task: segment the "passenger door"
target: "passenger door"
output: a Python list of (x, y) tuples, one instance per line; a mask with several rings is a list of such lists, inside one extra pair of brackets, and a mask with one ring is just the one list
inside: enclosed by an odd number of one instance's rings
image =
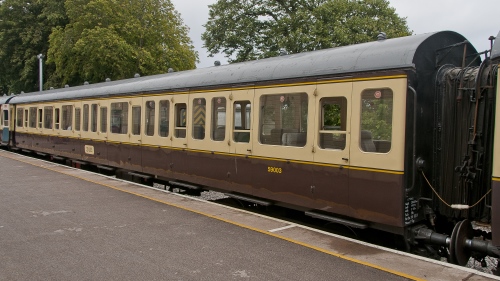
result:
[(233, 91), (229, 103), (230, 104), (228, 114), (229, 121), (230, 147), (231, 152), (234, 158), (234, 162), (230, 180), (234, 183), (231, 187), (237, 192), (250, 194), (253, 192), (250, 187), (253, 181), (253, 165), (252, 160), (248, 156), (252, 155), (253, 138), (252, 131), (256, 128), (252, 113), (254, 109), (254, 89), (241, 90)]
[(187, 149), (189, 144), (187, 136), (188, 132), (188, 123), (191, 117), (189, 117), (189, 94), (177, 94), (171, 98), (172, 109), (170, 118), (173, 122), (173, 128), (171, 131), (171, 136), (172, 150), (171, 150), (169, 167), (171, 172), (175, 174), (175, 177), (185, 181), (188, 181), (192, 179), (191, 173), (193, 162), (192, 164), (186, 156), (188, 153)]
[(404, 201), (405, 185), (404, 181), (405, 147), (405, 135), (407, 84), (406, 78), (387, 78), (383, 79), (356, 82), (353, 86), (352, 100), (353, 108), (351, 135), (349, 185), (349, 205), (355, 213), (353, 216), (361, 219), (388, 225), (402, 226), (404, 222)]
[(228, 116), (231, 116), (231, 129), (230, 133), (231, 141), (231, 152), (241, 155), (252, 155), (252, 127), (254, 124), (254, 120), (252, 120), (252, 109), (254, 98), (254, 89), (248, 89), (246, 90), (233, 91), (232, 94), (233, 100), (230, 101), (230, 112), (233, 112)]
[(4, 104), (1, 108), (1, 124), (0, 128), (2, 128), (2, 139), (1, 137), (2, 144), (3, 144), (7, 145), (9, 140), (9, 106), (8, 104)]
[(142, 129), (144, 125), (143, 118), (142, 98), (135, 98), (130, 100), (131, 113), (129, 121), (131, 128), (129, 132), (129, 142), (128, 157), (129, 169), (138, 171), (142, 171)]
[(352, 82), (339, 83), (319, 84), (317, 88), (317, 94), (315, 99), (316, 111), (314, 122), (315, 126), (314, 160), (315, 164), (314, 175), (314, 184), (311, 189), (319, 209), (346, 215), (350, 214), (349, 205), (349, 174), (351, 134)]

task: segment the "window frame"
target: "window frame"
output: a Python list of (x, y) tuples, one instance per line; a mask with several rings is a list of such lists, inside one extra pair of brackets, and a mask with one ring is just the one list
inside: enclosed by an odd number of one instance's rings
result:
[[(394, 106), (394, 91), (390, 88), (381, 87), (383, 88), (367, 88), (360, 92), (359, 129), (359, 135), (358, 146), (360, 150), (365, 153), (373, 153), (386, 154), (390, 152), (392, 148), (393, 138)], [(387, 120), (379, 120), (379, 123), (371, 126), (363, 125), (364, 120), (372, 122), (377, 120), (368, 114), (371, 106), (378, 111), (371, 115), (378, 116), (386, 115), (391, 118)], [(383, 139), (382, 135), (385, 135), (389, 133), (389, 139)], [(379, 101), (375, 108), (374, 101)], [(389, 106), (389, 108), (384, 108), (384, 105)], [(364, 116), (368, 116), (365, 119)]]
[(192, 124), (191, 134), (193, 139), (197, 140), (201, 140), (205, 139), (207, 126), (206, 125), (206, 114), (207, 106), (205, 98), (194, 98), (192, 104), (192, 120), (191, 124)]
[(23, 128), (24, 122), (24, 108), (22, 107), (20, 107), (16, 109), (16, 126), (20, 128)]
[[(211, 98), (211, 137), (212, 141), (216, 141), (221, 142), (226, 139), (227, 119), (227, 113), (228, 107), (227, 98), (223, 96), (219, 96)], [(223, 119), (222, 123), (218, 123), (221, 121), (221, 118)], [(223, 111), (218, 109), (223, 108)], [(221, 117), (221, 112), (223, 116)]]
[[(347, 115), (348, 107), (350, 106), (347, 97), (343, 96), (326, 96), (319, 99), (319, 119), (320, 125), (319, 123), (318, 139), (317, 143), (318, 147), (322, 149), (335, 150), (345, 150), (347, 147), (347, 125), (349, 121)], [(340, 126), (328, 125), (325, 124), (326, 120), (325, 119), (326, 112), (325, 105), (338, 105), (339, 107), (338, 112), (339, 110), (338, 119), (339, 117)]]
[[(158, 136), (162, 138), (164, 138), (169, 137), (170, 133), (169, 134), (170, 122), (170, 113), (171, 109), (170, 106), (171, 104), (169, 100), (160, 100), (158, 104)], [(165, 113), (162, 109), (166, 109)], [(166, 126), (166, 130), (161, 130), (165, 128)]]
[(129, 125), (128, 121), (129, 117), (129, 102), (112, 102), (110, 106), (111, 121), (110, 122), (111, 129), (110, 131), (112, 134), (125, 135), (129, 133)]
[[(252, 118), (252, 102), (249, 100), (238, 100), (233, 102), (233, 115), (232, 113), (233, 119), (233, 132), (232, 137), (234, 142), (241, 143), (249, 143), (251, 138)], [(237, 105), (241, 106), (240, 107), (239, 115), (241, 126), (237, 127)]]
[[(309, 123), (308, 125), (309, 105), (309, 96), (307, 92), (299, 92), (269, 93), (260, 95), (259, 102), (259, 119), (258, 140), (260, 144), (268, 145), (299, 147), (304, 147), (307, 143)], [(291, 124), (288, 122), (292, 122), (294, 126), (291, 128), (287, 128)], [(266, 134), (267, 128), (269, 128), (268, 134)], [(298, 117), (299, 118), (291, 118), (289, 117)], [(284, 116), (285, 114), (290, 116)]]

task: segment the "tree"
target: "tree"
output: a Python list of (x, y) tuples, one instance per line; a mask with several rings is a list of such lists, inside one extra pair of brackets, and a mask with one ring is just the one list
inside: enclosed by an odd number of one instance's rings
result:
[(50, 45), (47, 62), (55, 65), (55, 72), (49, 79), (50, 85), (81, 84), (85, 81), (92, 82), (103, 82), (107, 77), (114, 80), (133, 77), (136, 72), (142, 75), (149, 75), (167, 72), (168, 68), (183, 70), (194, 68), (197, 60), (197, 54), (188, 35), (188, 29), (183, 23), (180, 17), (169, 0), (130, 0), (126, 1), (106, 0), (66, 0), (65, 5), (70, 22), (67, 26), (55, 28), (50, 37)]
[[(48, 40), (50, 34), (53, 27), (66, 25), (67, 21), (66, 14), (64, 8), (64, 0), (37, 0), (33, 1), (21, 0), (6, 0), (0, 2), (0, 66), (0, 94), (5, 94), (34, 91), (38, 90), (38, 54), (46, 54), (49, 47)], [(54, 69), (46, 68), (44, 73), (51, 73)]]
[(205, 25), (206, 31), (201, 35), (205, 45), (211, 55), (223, 52), (230, 62), (237, 62), (275, 56), (283, 50), (289, 53), (295, 53), (365, 42), (375, 40), (377, 35), (382, 31), (390, 37), (406, 36), (411, 34), (406, 24), (406, 19), (398, 16), (386, 0), (235, 0), (221, 0), (210, 6), (209, 19)]

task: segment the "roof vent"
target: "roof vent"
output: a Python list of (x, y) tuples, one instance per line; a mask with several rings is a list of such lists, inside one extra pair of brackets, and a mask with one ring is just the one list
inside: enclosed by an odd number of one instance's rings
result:
[(90, 82), (86, 81), (85, 80), (84, 85), (89, 85), (89, 83)]
[(172, 68), (168, 68), (168, 72), (167, 70), (168, 73), (173, 73), (174, 71), (174, 69)]
[(138, 74), (137, 72), (134, 76), (134, 78), (139, 78), (140, 76), (139, 72)]
[(69, 88), (69, 85), (67, 84), (66, 83), (65, 88)]
[(221, 64), (222, 63), (218, 60), (217, 59), (214, 63), (214, 66), (220, 66)]
[(380, 32), (377, 36), (377, 40), (380, 41), (386, 40), (387, 38), (387, 36), (385, 32)]
[(106, 78), (105, 82), (110, 82), (112, 80), (110, 78)]

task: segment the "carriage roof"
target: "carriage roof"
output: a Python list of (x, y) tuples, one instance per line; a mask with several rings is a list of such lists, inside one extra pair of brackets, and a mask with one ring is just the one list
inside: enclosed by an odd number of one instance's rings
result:
[(341, 75), (349, 75), (371, 71), (407, 68), (418, 68), (420, 63), (424, 69), (430, 67), (421, 64), (432, 64), (436, 62), (426, 58), (433, 55), (437, 47), (447, 46), (465, 41), (464, 37), (457, 33), (449, 31), (444, 31), (377, 41), (321, 50), (288, 55), (239, 63), (157, 75), (87, 85), (39, 92), (24, 93), (12, 99), (11, 103), (41, 102), (45, 101), (79, 99), (95, 97), (105, 97), (117, 95), (165, 92), (186, 91), (192, 89), (198, 89), (220, 87), (230, 87), (236, 85), (253, 84), (292, 79), (312, 79), (316, 77), (323, 77)]

